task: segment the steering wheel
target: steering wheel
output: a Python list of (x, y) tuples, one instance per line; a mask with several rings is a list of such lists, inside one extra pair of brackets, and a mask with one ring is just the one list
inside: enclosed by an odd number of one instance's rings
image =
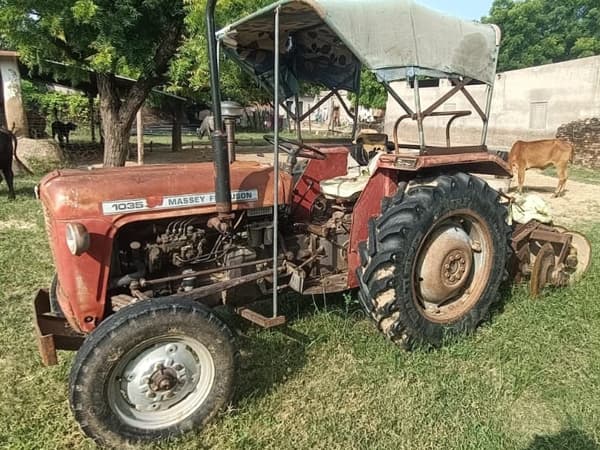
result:
[[(323, 160), (327, 159), (327, 155), (316, 148), (303, 143), (279, 137), (279, 148), (290, 156), (306, 158), (310, 159)], [(270, 135), (265, 135), (264, 138), (269, 144), (274, 145), (275, 141), (274, 136)]]

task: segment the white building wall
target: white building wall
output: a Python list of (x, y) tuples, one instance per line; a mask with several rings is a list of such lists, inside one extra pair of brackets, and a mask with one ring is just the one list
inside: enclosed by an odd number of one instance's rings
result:
[[(493, 98), (488, 143), (491, 148), (509, 148), (515, 140), (521, 139), (528, 140), (555, 137), (558, 126), (575, 120), (593, 117), (600, 117), (600, 55), (566, 62), (501, 73), (497, 75)], [(481, 120), (464, 96), (459, 93), (445, 104), (439, 110), (468, 109), (474, 112), (467, 118), (457, 119), (453, 125), (452, 144), (478, 144), (481, 136)], [(436, 118), (426, 119), (426, 142), (432, 144), (445, 144), (445, 120)], [(451, 88), (447, 80), (441, 80), (440, 87), (421, 88), (421, 101), (423, 110)], [(392, 97), (388, 97), (386, 116), (385, 131), (391, 136), (395, 121), (404, 112)], [(411, 142), (417, 142), (416, 124), (403, 124), (400, 133), (400, 140)], [(398, 93), (413, 107), (413, 92), (405, 81), (392, 84)], [(470, 86), (469, 90), (482, 106), (485, 102), (485, 86)]]
[(16, 55), (11, 52), (0, 52), (0, 77), (2, 81), (2, 85), (6, 123), (8, 128), (12, 129), (14, 124), (15, 133), (20, 136), (28, 136), (28, 131), (27, 120), (23, 104), (21, 93), (21, 80)]

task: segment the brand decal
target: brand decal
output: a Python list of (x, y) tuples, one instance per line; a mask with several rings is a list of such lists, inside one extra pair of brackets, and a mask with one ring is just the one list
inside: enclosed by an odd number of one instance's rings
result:
[[(161, 209), (171, 209), (184, 208), (192, 206), (200, 206), (211, 205), (216, 203), (215, 193), (203, 193), (199, 194), (187, 194), (175, 196), (169, 196), (163, 197), (162, 202), (158, 205), (152, 208), (150, 208), (146, 199), (120, 200), (102, 202), (102, 211), (104, 215), (112, 215), (133, 212), (154, 210)], [(231, 196), (232, 202), (237, 203), (251, 202), (258, 201), (258, 190), (246, 190), (242, 191), (232, 191)]]

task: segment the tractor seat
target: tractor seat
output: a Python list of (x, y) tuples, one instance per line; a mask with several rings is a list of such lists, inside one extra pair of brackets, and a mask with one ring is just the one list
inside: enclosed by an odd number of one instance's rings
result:
[(383, 152), (378, 152), (376, 156), (370, 161), (368, 166), (356, 166), (349, 169), (347, 175), (321, 181), (320, 184), (321, 193), (326, 197), (332, 199), (338, 199), (348, 201), (355, 199), (365, 188), (372, 174), (374, 174), (377, 168), (379, 159)]

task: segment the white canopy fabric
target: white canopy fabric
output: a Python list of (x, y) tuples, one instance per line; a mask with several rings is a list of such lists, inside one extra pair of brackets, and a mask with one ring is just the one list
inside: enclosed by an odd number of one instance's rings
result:
[(361, 62), (382, 80), (390, 82), (422, 75), (436, 77), (466, 77), (492, 85), (495, 76), (500, 36), (499, 29), (493, 25), (461, 20), (429, 9), (409, 0), (281, 0), (219, 31), (216, 36), (222, 40), (226, 51), (258, 76), (266, 75), (264, 80), (269, 84), (269, 75), (272, 70), (269, 56), (273, 51), (273, 11), (279, 6), (282, 42), (281, 49), (289, 53), (282, 59), (284, 79), (282, 83), (294, 92), (294, 82), (304, 79), (321, 82), (329, 87), (348, 88), (357, 78)]

